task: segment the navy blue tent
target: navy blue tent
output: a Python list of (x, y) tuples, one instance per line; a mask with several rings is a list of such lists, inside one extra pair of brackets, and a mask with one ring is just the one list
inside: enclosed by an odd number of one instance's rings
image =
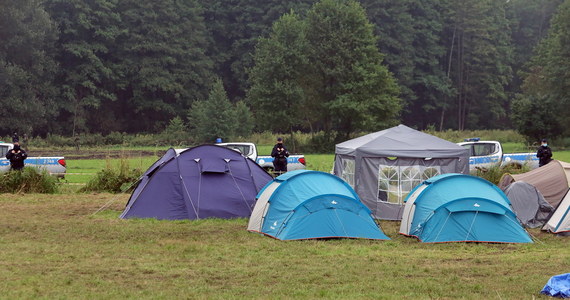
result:
[(170, 149), (143, 174), (131, 196), (121, 218), (150, 218), (175, 220), (180, 219), (200, 219), (213, 217), (224, 218), (249, 217), (252, 211), (257, 193), (273, 178), (257, 164), (250, 159), (233, 150), (214, 145), (202, 145), (182, 151), (178, 154), (174, 149)]

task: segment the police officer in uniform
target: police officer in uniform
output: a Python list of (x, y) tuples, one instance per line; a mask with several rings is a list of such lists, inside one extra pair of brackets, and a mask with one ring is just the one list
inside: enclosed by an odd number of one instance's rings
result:
[(277, 140), (277, 143), (273, 148), (271, 155), (274, 159), (273, 161), (274, 169), (277, 174), (282, 174), (286, 172), (287, 172), (287, 157), (289, 157), (289, 153), (285, 146), (283, 144), (283, 140), (280, 136)]
[(539, 158), (539, 167), (541, 167), (547, 164), (551, 161), (552, 161), (552, 153), (551, 149), (548, 145), (546, 139), (542, 139), (541, 142), (541, 146), (538, 148), (536, 156)]

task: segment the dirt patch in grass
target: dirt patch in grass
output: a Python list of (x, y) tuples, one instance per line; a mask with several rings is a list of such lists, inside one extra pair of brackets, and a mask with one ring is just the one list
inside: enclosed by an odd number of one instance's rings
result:
[(80, 150), (79, 151), (73, 150), (69, 150), (61, 152), (57, 152), (53, 150), (43, 150), (31, 151), (30, 156), (45, 156), (43, 157), (52, 156), (63, 156), (67, 159), (103, 159), (112, 158), (135, 157), (154, 156), (159, 157), (165, 154), (165, 150), (158, 150), (154, 151), (148, 150), (120, 150), (116, 149), (96, 150)]

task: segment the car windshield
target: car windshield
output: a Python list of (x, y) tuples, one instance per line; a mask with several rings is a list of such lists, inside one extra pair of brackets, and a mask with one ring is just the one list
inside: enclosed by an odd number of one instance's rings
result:
[(473, 147), (473, 156), (486, 156), (495, 153), (495, 144), (487, 143), (483, 143), (485, 144), (474, 144)]
[(224, 145), (225, 147), (239, 152), (245, 156), (249, 156), (251, 154), (249, 153), (250, 147), (247, 145), (234, 145), (230, 144), (228, 145)]

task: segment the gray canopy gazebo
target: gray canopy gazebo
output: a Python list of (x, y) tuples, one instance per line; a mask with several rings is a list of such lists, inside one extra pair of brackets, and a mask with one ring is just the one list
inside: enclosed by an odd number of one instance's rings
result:
[(404, 205), (403, 200), (412, 189), (428, 178), (445, 173), (469, 173), (469, 150), (456, 144), (422, 132), (415, 130), (402, 125), (356, 138), (336, 145), (335, 154), (334, 174), (342, 178), (355, 189), (364, 204), (370, 208), (377, 219), (400, 220), (402, 216)]

